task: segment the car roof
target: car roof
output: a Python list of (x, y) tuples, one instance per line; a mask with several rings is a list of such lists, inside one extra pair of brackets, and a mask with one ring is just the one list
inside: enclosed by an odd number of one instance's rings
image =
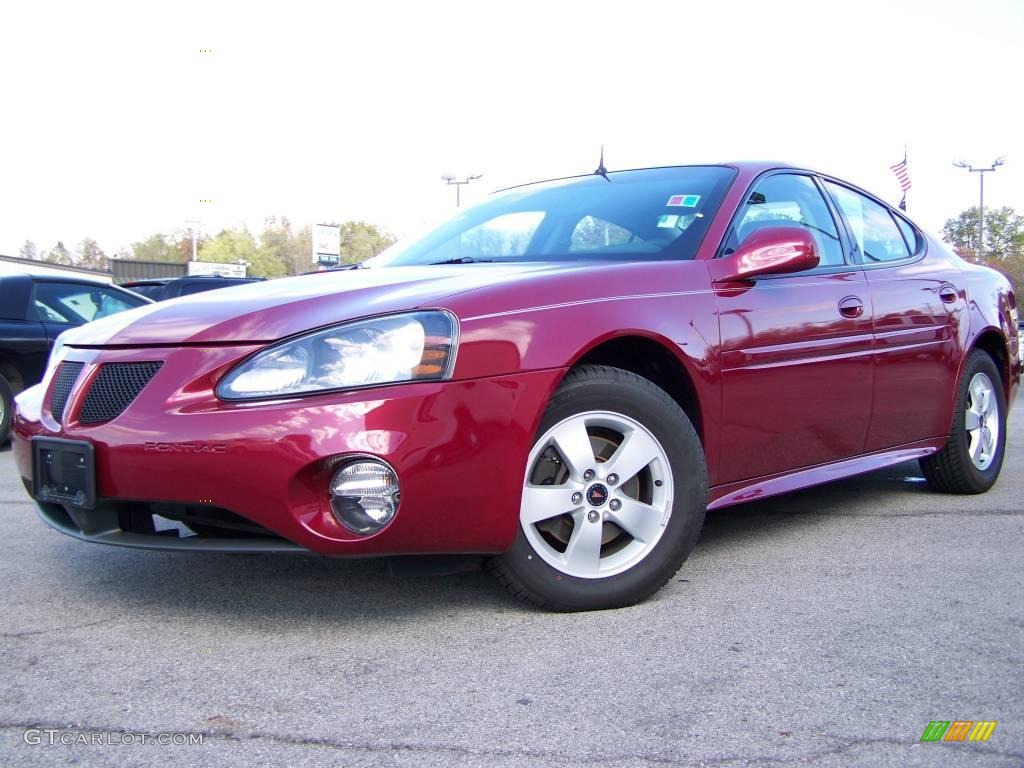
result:
[[(658, 170), (673, 168), (706, 168), (715, 167), (730, 168), (738, 171), (745, 176), (752, 177), (769, 170), (784, 169), (797, 170), (815, 174), (821, 173), (819, 171), (793, 163), (781, 161), (757, 160), (740, 160), (735, 161), (640, 167), (611, 170), (607, 170), (607, 175), (611, 177), (619, 173)], [(587, 173), (528, 182), (498, 189), (495, 193), (541, 184), (587, 178), (596, 175), (596, 172)]]
[(14, 274), (0, 276), (0, 280), (13, 278), (20, 279), (27, 279), (33, 282), (50, 282), (80, 284), (80, 285), (102, 287), (117, 287), (105, 281), (79, 277), (53, 274), (16, 273)]

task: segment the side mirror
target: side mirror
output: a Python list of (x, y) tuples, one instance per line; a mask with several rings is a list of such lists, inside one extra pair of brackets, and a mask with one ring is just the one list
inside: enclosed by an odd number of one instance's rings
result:
[(713, 277), (716, 282), (723, 282), (749, 280), (761, 275), (793, 273), (815, 268), (820, 263), (813, 238), (804, 228), (785, 226), (761, 228), (751, 234), (734, 253), (725, 258), (713, 261)]

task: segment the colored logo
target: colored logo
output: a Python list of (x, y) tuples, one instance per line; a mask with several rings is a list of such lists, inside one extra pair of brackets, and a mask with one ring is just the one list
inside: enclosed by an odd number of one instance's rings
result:
[(930, 721), (921, 737), (920, 741), (988, 741), (998, 721)]
[(607, 501), (608, 495), (607, 487), (599, 483), (596, 483), (589, 488), (586, 495), (588, 502), (593, 506), (600, 506)]

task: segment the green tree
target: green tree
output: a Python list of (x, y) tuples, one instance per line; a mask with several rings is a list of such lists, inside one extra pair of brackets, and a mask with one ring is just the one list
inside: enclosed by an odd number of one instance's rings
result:
[(361, 221), (353, 221), (349, 220), (340, 226), (340, 260), (342, 264), (362, 262), (380, 253), (396, 241), (394, 236), (384, 231), (376, 225)]
[[(1024, 216), (1018, 215), (1010, 206), (986, 211), (984, 221), (984, 247), (980, 261), (1003, 272), (1018, 286), (1024, 286)], [(978, 207), (971, 207), (955, 217), (947, 220), (943, 228), (943, 237), (960, 256), (972, 261), (978, 261)]]
[(316, 268), (312, 261), (312, 227), (307, 225), (296, 231), (293, 237), (293, 248), (290, 267), (294, 270), (288, 274), (301, 274), (315, 270)]
[(36, 244), (32, 241), (26, 240), (24, 244), (20, 247), (19, 256), (22, 258), (32, 260), (37, 260), (40, 258)]
[(266, 276), (258, 269), (253, 269), (257, 261), (256, 256), (256, 250), (257, 246), (251, 234), (246, 229), (225, 229), (203, 244), (198, 253), (199, 261), (223, 263), (246, 263), (250, 265), (249, 274), (257, 276)]
[(87, 268), (99, 270), (108, 270), (109, 261), (108, 258), (96, 241), (90, 238), (87, 238), (81, 241), (77, 249), (77, 265)]
[(294, 275), (312, 270), (308, 228), (293, 233), (291, 222), (285, 217), (270, 216), (265, 219), (264, 228), (260, 235), (254, 267), (262, 270), (260, 274), (267, 276)]
[(172, 239), (161, 233), (157, 233), (143, 241), (132, 243), (132, 257), (139, 261), (183, 263), (182, 253)]

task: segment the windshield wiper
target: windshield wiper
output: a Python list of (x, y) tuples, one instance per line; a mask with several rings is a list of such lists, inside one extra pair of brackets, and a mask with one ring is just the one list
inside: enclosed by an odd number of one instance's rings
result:
[(443, 265), (456, 264), (479, 263), (495, 263), (496, 259), (488, 259), (465, 256), (456, 258), (434, 262), (431, 262), (427, 265)]

